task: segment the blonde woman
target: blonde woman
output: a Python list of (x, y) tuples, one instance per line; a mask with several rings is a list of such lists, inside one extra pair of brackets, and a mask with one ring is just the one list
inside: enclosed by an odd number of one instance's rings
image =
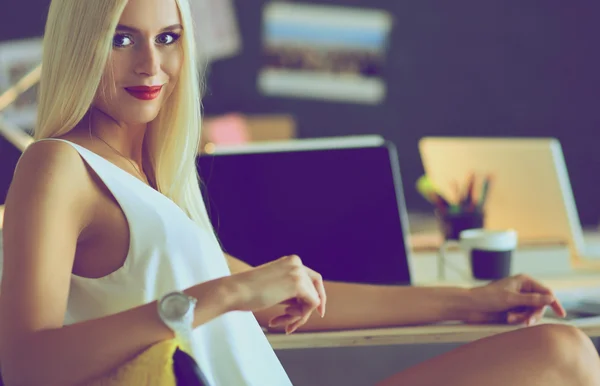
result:
[[(304, 266), (298, 256), (288, 256), (254, 269), (222, 252), (208, 221), (199, 188), (194, 161), (199, 140), (200, 103), (188, 0), (52, 0), (46, 28), (36, 141), (21, 157), (7, 200), (4, 229), (4, 265), (0, 301), (0, 360), (2, 375), (7, 385), (75, 385), (100, 377), (154, 344), (172, 338), (177, 330), (158, 305), (173, 292), (190, 303), (191, 352), (212, 386), (285, 386), (291, 383), (262, 332), (260, 324), (285, 331), (388, 326), (451, 320), (482, 322), (535, 323), (547, 305), (564, 314), (551, 292), (531, 279), (518, 276), (473, 289), (380, 287), (323, 282), (319, 274)], [(598, 358), (590, 341), (576, 329), (564, 326), (542, 326), (522, 329), (476, 342), (382, 381), (381, 385), (596, 385), (600, 382)]]

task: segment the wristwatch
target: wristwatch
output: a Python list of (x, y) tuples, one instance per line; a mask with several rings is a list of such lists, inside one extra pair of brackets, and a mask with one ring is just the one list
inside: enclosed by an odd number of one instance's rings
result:
[(175, 334), (175, 338), (180, 344), (183, 350), (191, 355), (191, 349), (194, 313), (197, 299), (182, 292), (176, 291), (165, 295), (158, 301), (158, 313), (161, 319)]

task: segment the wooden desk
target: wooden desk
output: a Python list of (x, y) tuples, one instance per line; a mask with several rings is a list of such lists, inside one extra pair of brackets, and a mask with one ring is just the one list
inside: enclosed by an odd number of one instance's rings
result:
[[(501, 325), (484, 325), (443, 324), (439, 325), (374, 329), (337, 331), (312, 333), (297, 333), (287, 336), (283, 334), (268, 334), (268, 339), (275, 350), (295, 349), (370, 346), (424, 344), (455, 343), (465, 343), (501, 333), (525, 327)], [(580, 327), (587, 335), (594, 338), (600, 336), (600, 324)], [(549, 323), (566, 324), (566, 322), (552, 319), (545, 319), (540, 323)]]
[[(278, 350), (295, 349), (370, 346), (451, 343), (466, 343), (486, 337), (524, 327), (520, 326), (496, 325), (468, 325), (457, 323), (451, 323), (434, 325), (372, 329), (335, 331), (321, 332), (297, 333), (288, 336), (284, 334), (267, 334), (268, 338), (274, 349)], [(600, 288), (600, 273), (588, 272), (581, 272), (561, 278), (542, 280), (559, 294), (564, 291), (582, 288)], [(587, 321), (578, 321), (570, 323), (582, 329), (589, 336), (595, 338), (600, 336), (600, 324), (591, 324)], [(567, 321), (546, 318), (539, 323), (546, 323), (567, 324)], [(432, 285), (448, 285), (448, 283), (432, 283)], [(469, 287), (469, 283), (453, 283)]]

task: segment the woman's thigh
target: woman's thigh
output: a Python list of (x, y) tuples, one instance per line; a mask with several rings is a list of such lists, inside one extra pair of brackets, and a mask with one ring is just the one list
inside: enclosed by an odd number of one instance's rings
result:
[(600, 385), (600, 359), (590, 339), (577, 329), (563, 325), (541, 325), (533, 327), (524, 328), (490, 337), (471, 343), (410, 368), (382, 382), (377, 386), (426, 386), (430, 385), (455, 386), (497, 386), (542, 385), (547, 386), (560, 385), (585, 386)]

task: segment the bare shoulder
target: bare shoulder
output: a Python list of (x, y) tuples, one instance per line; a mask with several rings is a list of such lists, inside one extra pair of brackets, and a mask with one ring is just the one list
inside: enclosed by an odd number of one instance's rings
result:
[(35, 187), (39, 189), (46, 187), (56, 189), (59, 183), (71, 188), (79, 186), (86, 175), (86, 167), (77, 150), (67, 143), (60, 141), (38, 141), (29, 146), (23, 154), (18, 162), (13, 180), (13, 185), (17, 188), (24, 188)]
[(21, 157), (17, 166), (16, 173), (31, 172), (35, 173), (40, 171), (45, 172), (57, 168), (66, 169), (65, 171), (69, 171), (68, 169), (74, 169), (83, 164), (76, 149), (68, 143), (62, 141), (48, 140), (34, 142), (27, 148)]
[(58, 210), (70, 205), (73, 214), (77, 214), (77, 209), (82, 209), (89, 204), (93, 185), (85, 164), (76, 149), (64, 142), (58, 141), (38, 141), (29, 146), (18, 162), (8, 194), (6, 205), (7, 215), (12, 207), (22, 213), (28, 208), (36, 208), (41, 209), (52, 205)]

